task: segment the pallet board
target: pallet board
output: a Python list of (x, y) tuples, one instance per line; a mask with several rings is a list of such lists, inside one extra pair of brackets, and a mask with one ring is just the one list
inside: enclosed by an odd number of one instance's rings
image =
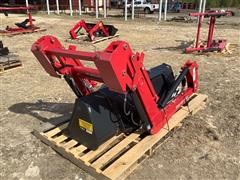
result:
[(9, 54), (11, 55), (1, 56), (0, 57), (0, 74), (5, 72), (5, 71), (19, 67), (22, 67), (22, 63), (18, 58), (18, 56), (14, 55)]
[[(206, 54), (217, 53), (221, 55), (230, 55), (234, 53), (238, 53), (239, 49), (240, 46), (238, 44), (228, 43), (227, 43), (225, 47), (222, 51), (218, 50), (211, 51), (207, 52), (201, 51), (194, 51), (190, 53), (195, 54)], [(199, 44), (199, 46), (206, 46), (207, 42), (205, 41), (200, 41)], [(196, 43), (194, 39), (193, 43), (191, 43), (189, 47), (194, 48)]]
[(76, 165), (98, 179), (124, 179), (142, 162), (154, 152), (169, 132), (179, 124), (183, 119), (189, 115), (195, 114), (199, 110), (204, 108), (207, 100), (207, 96), (202, 94), (194, 94), (186, 105), (182, 106), (169, 120), (167, 125), (154, 135), (145, 135), (136, 133), (132, 133), (129, 135), (122, 134), (113, 137), (100, 146), (97, 150), (90, 150), (67, 136), (64, 131), (68, 124), (66, 121), (60, 121), (58, 125), (50, 125), (49, 129), (45, 124), (44, 129), (40, 127), (41, 130), (34, 130), (33, 134), (56, 151)]
[(237, 44), (227, 43), (225, 48), (221, 53), (226, 55), (230, 55), (234, 53), (237, 53), (239, 49), (239, 45)]
[[(87, 41), (88, 37), (86, 34), (81, 34), (83, 35), (78, 36), (77, 39), (72, 39), (70, 38), (66, 39), (66, 42), (77, 44), (78, 44), (84, 41)], [(117, 35), (111, 36), (98, 38), (90, 43), (94, 44), (110, 39), (114, 38), (119, 36), (119, 34), (115, 34)], [(88, 41), (90, 42), (89, 39)]]
[(8, 32), (4, 30), (2, 31), (0, 31), (0, 35), (2, 36), (6, 36), (11, 37), (16, 35), (25, 34), (33, 33), (45, 31), (48, 30), (46, 28), (43, 28), (39, 29), (31, 30), (27, 30), (24, 32)]

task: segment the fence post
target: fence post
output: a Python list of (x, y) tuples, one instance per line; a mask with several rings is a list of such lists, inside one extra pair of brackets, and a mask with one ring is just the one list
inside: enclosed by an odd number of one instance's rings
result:
[(59, 0), (56, 0), (57, 12), (58, 16), (60, 14), (59, 9)]
[(69, 0), (69, 4), (70, 12), (70, 16), (73, 16), (72, 1), (73, 0)]
[(202, 12), (205, 13), (206, 1), (207, 0), (204, 0), (203, 3), (203, 7)]
[(29, 5), (28, 0), (24, 1), (26, 2), (26, 7), (30, 6)]
[(83, 15), (82, 14), (81, 7), (82, 9), (81, 4), (81, 0), (78, 1), (79, 9), (79, 15)]
[(47, 14), (50, 15), (50, 9), (49, 4), (49, 0), (46, 0), (47, 10)]
[(125, 17), (125, 21), (127, 21), (127, 0), (125, 0), (125, 12), (124, 10)]
[(134, 3), (135, 5), (134, 0), (132, 0), (132, 6), (131, 4), (132, 8), (132, 12), (131, 10), (132, 16), (132, 20), (134, 20), (134, 9), (135, 11), (134, 5)]
[(95, 8), (96, 18), (100, 17), (98, 15), (98, 0), (95, 0)]
[[(26, 2), (26, 7), (30, 6), (29, 5), (28, 0), (24, 1)], [(28, 8), (27, 10), (27, 14), (29, 12)]]
[(106, 5), (107, 1), (105, 0), (103, 0), (104, 12), (104, 18), (108, 17), (106, 15)]
[(165, 0), (165, 4), (164, 13), (164, 19), (166, 22), (167, 18), (167, 10), (168, 4), (168, 0)]
[(158, 20), (161, 21), (162, 15), (162, 0), (159, 0), (159, 11)]
[[(202, 0), (200, 0), (199, 3), (199, 13), (203, 12), (202, 11)], [(201, 16), (198, 17), (198, 23), (200, 20)]]

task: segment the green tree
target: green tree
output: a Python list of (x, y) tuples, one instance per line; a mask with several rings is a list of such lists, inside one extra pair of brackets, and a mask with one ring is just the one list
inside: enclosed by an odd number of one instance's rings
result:
[(235, 7), (240, 7), (240, 0), (232, 0), (232, 5), (230, 6)]
[[(222, 7), (240, 7), (240, 0), (207, 0), (206, 5), (208, 8), (215, 7), (213, 8)], [(182, 2), (187, 3), (194, 3), (198, 5), (200, 0), (182, 0)]]

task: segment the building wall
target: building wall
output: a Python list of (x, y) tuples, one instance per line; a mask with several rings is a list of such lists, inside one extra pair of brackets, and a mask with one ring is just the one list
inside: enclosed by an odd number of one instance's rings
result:
[[(82, 6), (86, 6), (84, 7), (91, 6), (95, 6), (95, 0), (81, 0), (82, 4)], [(63, 7), (69, 8), (69, 0), (59, 0), (59, 5), (61, 6), (65, 6)], [(78, 0), (72, 0), (72, 3), (73, 9), (78, 9)], [(49, 0), (49, 2), (51, 5), (55, 5), (56, 4), (56, 0)], [(99, 6), (101, 6), (103, 1), (104, 0), (98, 0), (99, 4)], [(109, 2), (108, 0), (107, 2)]]
[[(30, 4), (39, 5), (39, 9), (42, 9), (42, 7), (46, 6), (46, 0), (28, 0), (30, 5), (32, 5)], [(4, 2), (13, 5), (24, 5), (26, 4), (25, 0), (4, 0)], [(83, 8), (84, 7), (95, 7), (95, 0), (81, 0)], [(59, 2), (60, 9), (69, 9), (69, 0), (58, 0)], [(56, 9), (56, 0), (49, 0), (49, 2), (51, 9)], [(72, 3), (73, 9), (78, 9), (79, 5), (78, 4), (78, 0), (72, 0)], [(103, 5), (103, 0), (98, 0), (98, 5), (101, 6)], [(106, 0), (107, 4), (107, 6), (108, 8), (110, 4), (110, 0)], [(92, 11), (95, 9), (93, 8), (88, 9), (91, 11)], [(2, 2), (1, 0), (0, 2)]]

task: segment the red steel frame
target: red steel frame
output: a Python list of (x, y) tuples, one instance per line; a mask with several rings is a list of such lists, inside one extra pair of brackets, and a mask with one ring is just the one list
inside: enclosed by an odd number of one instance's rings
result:
[[(129, 44), (124, 41), (113, 41), (104, 51), (90, 52), (77, 51), (75, 46), (71, 46), (66, 50), (54, 36), (44, 36), (34, 43), (31, 50), (43, 67), (51, 76), (58, 77), (62, 75), (70, 77), (74, 80), (78, 89), (82, 91), (82, 95), (87, 95), (91, 92), (88, 86), (81, 82), (93, 83), (97, 81), (105, 84), (112, 91), (124, 94), (130, 91), (134, 92), (138, 95), (141, 105), (144, 110), (148, 120), (151, 126), (150, 131), (151, 134), (155, 134), (166, 124), (168, 120), (182, 105), (186, 103), (189, 98), (198, 88), (198, 66), (196, 62), (187, 61), (182, 68), (188, 67), (188, 71), (186, 75), (187, 87), (162, 109), (158, 107), (157, 102), (159, 98), (154, 89), (145, 67), (143, 65), (144, 53), (133, 53)], [(95, 63), (96, 68), (85, 67), (81, 62), (82, 61), (91, 61)]]
[(78, 37), (77, 32), (83, 28), (86, 32), (88, 35), (90, 40), (93, 41), (95, 40), (95, 35), (93, 34), (99, 30), (101, 30), (105, 37), (109, 36), (109, 32), (107, 26), (106, 28), (102, 21), (100, 21), (95, 24), (90, 23), (86, 23), (84, 20), (80, 20), (69, 32), (72, 39), (77, 39)]
[(9, 27), (7, 26), (5, 31), (3, 32), (7, 34), (10, 33), (8, 34), (15, 33), (22, 33), (37, 30), (35, 29), (40, 29), (40, 28), (34, 25), (33, 22), (32, 15), (28, 10), (34, 9), (34, 8), (30, 6), (31, 7), (0, 7), (0, 11), (17, 11), (21, 10), (22, 11), (26, 10), (27, 12), (28, 17), (29, 21), (29, 26), (28, 24), (27, 28), (15, 27)]
[[(198, 22), (198, 26), (196, 39), (196, 43), (194, 47), (189, 47), (185, 49), (186, 53), (190, 53), (196, 51), (206, 52), (213, 51), (220, 51), (224, 50), (227, 41), (225, 40), (213, 40), (213, 35), (215, 26), (216, 18), (216, 17), (225, 16), (231, 16), (232, 14), (232, 12), (229, 11), (225, 12), (215, 12), (197, 13), (191, 13), (188, 15), (198, 17), (199, 21)], [(200, 35), (201, 31), (202, 23), (204, 17), (210, 17), (210, 21), (209, 26), (208, 36), (207, 40), (206, 45), (200, 45), (199, 40), (200, 42)]]

